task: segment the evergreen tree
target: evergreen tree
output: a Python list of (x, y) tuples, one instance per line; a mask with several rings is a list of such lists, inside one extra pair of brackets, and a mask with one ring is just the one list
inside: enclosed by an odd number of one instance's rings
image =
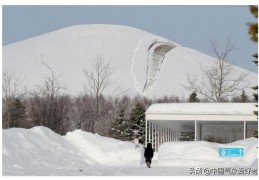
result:
[[(248, 23), (249, 29), (248, 33), (251, 35), (251, 40), (254, 42), (258, 43), (258, 21), (255, 23)], [(251, 5), (250, 8), (251, 13), (257, 18), (258, 18), (258, 6)], [(256, 91), (253, 95), (255, 100), (256, 100), (257, 103), (258, 101), (258, 85), (251, 88), (254, 89)], [(258, 53), (254, 53), (256, 54), (252, 55), (255, 59), (253, 62), (258, 66)], [(257, 137), (258, 139), (258, 130), (255, 130), (254, 133), (254, 137)], [(254, 111), (254, 113), (257, 117), (258, 119), (258, 111)], [(258, 104), (256, 106), (258, 109)]]
[[(248, 23), (249, 29), (248, 33), (251, 35), (251, 40), (254, 42), (258, 43), (258, 22), (254, 23)], [(251, 4), (250, 9), (251, 13), (256, 17), (254, 18), (258, 18), (258, 6), (252, 5)], [(257, 103), (258, 101), (258, 85), (251, 88), (257, 92), (253, 94), (253, 95)], [(255, 59), (253, 62), (258, 66), (258, 53), (254, 53), (256, 54), (252, 55)], [(255, 113), (258, 118), (258, 111), (254, 111), (254, 115)], [(258, 105), (255, 106), (258, 107)]]
[(189, 98), (189, 102), (200, 102), (200, 100), (197, 96), (197, 94), (194, 90), (194, 92), (192, 92)]
[[(253, 89), (257, 92), (253, 93), (254, 98), (256, 101), (257, 103), (258, 101), (258, 85), (251, 88)], [(258, 67), (258, 54), (257, 53), (252, 56), (255, 58), (254, 62)], [(254, 113), (258, 118), (258, 111), (254, 111)], [(255, 106), (258, 107), (258, 105)]]
[(242, 90), (242, 93), (240, 97), (241, 98), (241, 102), (248, 102), (249, 101), (248, 97), (245, 92), (246, 91)]
[(126, 130), (127, 136), (127, 140), (131, 140), (130, 141), (134, 140), (135, 135), (134, 131), (138, 131), (137, 132), (136, 134), (139, 139), (139, 143), (143, 144), (145, 141), (145, 108), (142, 104), (138, 103), (137, 103), (135, 107), (133, 109), (130, 115), (130, 119), (128, 123), (128, 127)]
[(237, 96), (233, 97), (232, 102), (244, 102), (242, 103), (246, 102), (250, 102), (250, 99), (249, 98), (246, 94), (244, 90), (242, 90), (242, 94), (239, 96)]
[[(258, 42), (258, 22), (254, 23), (248, 23), (249, 29), (248, 33), (251, 35), (251, 40), (255, 42)], [(257, 18), (258, 18), (258, 6), (252, 5), (251, 4), (250, 9), (251, 13)]]
[(124, 109), (120, 109), (118, 117), (114, 120), (116, 121), (112, 124), (112, 137), (116, 138), (117, 139), (123, 140), (127, 140), (126, 132), (125, 131), (127, 127), (126, 121), (125, 118), (125, 113)]
[(252, 55), (255, 59), (253, 62), (257, 65), (255, 66), (258, 66), (258, 53), (254, 53), (256, 54)]
[[(253, 89), (257, 92), (253, 93), (253, 94), (255, 101), (258, 102), (258, 85), (251, 88)], [(252, 56), (256, 59), (253, 61), (256, 65), (257, 67), (258, 65), (258, 53), (257, 53)], [(254, 113), (257, 117), (258, 120), (258, 105), (259, 104), (255, 105), (257, 107), (257, 111), (254, 111)], [(258, 138), (258, 130), (255, 130), (254, 133), (254, 137)]]

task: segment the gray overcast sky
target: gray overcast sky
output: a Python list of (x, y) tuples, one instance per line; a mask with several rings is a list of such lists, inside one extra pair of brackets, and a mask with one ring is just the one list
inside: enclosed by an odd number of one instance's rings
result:
[(214, 56), (210, 49), (210, 39), (216, 40), (220, 43), (225, 41), (229, 36), (239, 48), (239, 50), (232, 52), (229, 58), (232, 63), (247, 69), (257, 72), (257, 68), (252, 61), (251, 55), (258, 51), (257, 43), (250, 42), (250, 37), (247, 32), (248, 30), (247, 23), (257, 21), (250, 12), (248, 6), (157, 6), (116, 6), (114, 5), (108, 6), (30, 6), (22, 5), (24, 6), (3, 6), (3, 45), (7, 45), (19, 41), (46, 33), (69, 26), (83, 24), (113, 24), (124, 25), (138, 28), (174, 41), (183, 46), (195, 49), (209, 55)]

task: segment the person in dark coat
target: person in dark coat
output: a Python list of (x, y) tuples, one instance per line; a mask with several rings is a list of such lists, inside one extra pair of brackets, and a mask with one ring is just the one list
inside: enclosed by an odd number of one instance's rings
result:
[(152, 144), (150, 143), (148, 143), (146, 149), (145, 147), (144, 155), (146, 162), (147, 165), (150, 169), (150, 167), (154, 153), (153, 149), (152, 148)]

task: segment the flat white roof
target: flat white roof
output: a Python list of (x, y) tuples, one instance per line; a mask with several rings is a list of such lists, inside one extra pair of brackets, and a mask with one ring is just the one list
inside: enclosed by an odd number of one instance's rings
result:
[(182, 114), (184, 115), (193, 114), (202, 115), (200, 114), (209, 115), (225, 115), (223, 114), (230, 115), (253, 115), (253, 111), (257, 110), (256, 106), (255, 108), (256, 103), (162, 103), (158, 104), (154, 104), (149, 107), (146, 112), (148, 115), (149, 113), (156, 114)]

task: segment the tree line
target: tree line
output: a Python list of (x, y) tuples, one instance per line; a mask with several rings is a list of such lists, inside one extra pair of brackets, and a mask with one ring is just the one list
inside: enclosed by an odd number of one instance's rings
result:
[[(42, 60), (42, 65), (46, 67), (49, 71), (49, 75), (44, 79), (43, 83), (38, 85), (32, 92), (22, 88), (24, 77), (8, 71), (3, 71), (3, 81), (2, 85), (3, 95), (2, 102), (3, 106), (2, 121), (2, 128), (8, 128), (17, 127), (30, 128), (34, 126), (44, 126), (49, 128), (60, 135), (64, 135), (68, 132), (77, 129), (123, 140), (133, 140), (137, 135), (140, 143), (144, 143), (145, 133), (145, 111), (151, 104), (156, 103), (206, 102), (254, 102), (254, 99), (247, 96), (244, 89), (240, 95), (229, 95), (242, 80), (238, 79), (234, 82), (235, 86), (231, 86), (230, 91), (221, 91), (219, 98), (213, 99), (208, 92), (206, 97), (201, 89), (195, 89), (200, 85), (195, 85), (194, 81), (189, 81), (189, 88), (192, 92), (189, 97), (184, 98), (180, 98), (174, 95), (157, 98), (149, 98), (138, 95), (134, 97), (127, 96), (124, 89), (119, 86), (115, 86), (112, 76), (117, 69), (100, 56), (96, 56), (93, 60), (90, 70), (83, 70), (87, 85), (85, 93), (77, 96), (72, 96), (66, 93), (66, 86), (59, 81), (59, 76), (55, 75), (54, 70)], [(218, 91), (219, 86), (221, 89), (227, 84), (223, 81), (216, 81), (215, 86), (211, 86), (213, 91)], [(225, 61), (222, 61), (222, 68), (219, 72), (224, 72), (224, 68), (227, 67), (229, 72), (232, 70), (231, 65), (224, 66)], [(212, 77), (218, 79), (221, 75)], [(198, 94), (203, 96), (198, 98)]]
[[(144, 142), (145, 126), (145, 111), (152, 103), (170, 103), (193, 102), (209, 102), (209, 99), (203, 98), (199, 98), (196, 92), (192, 92), (188, 98), (184, 99), (174, 95), (151, 99), (143, 96), (139, 96), (131, 97), (124, 94), (115, 95), (104, 95), (103, 92), (92, 91), (92, 93), (84, 93), (75, 97), (65, 93), (65, 87), (55, 75), (51, 68), (49, 67), (51, 73), (45, 80), (42, 85), (38, 85), (34, 91), (25, 91), (22, 87), (23, 76), (18, 76), (14, 73), (6, 71), (3, 74), (3, 97), (2, 127), (5, 129), (15, 127), (30, 128), (36, 126), (44, 126), (49, 128), (60, 135), (64, 135), (68, 132), (77, 129), (123, 140), (132, 140), (134, 136), (134, 130), (138, 128), (138, 134), (140, 143)], [(240, 95), (236, 96), (231, 99), (225, 99), (225, 102), (253, 102), (254, 100), (246, 95), (244, 90)]]

